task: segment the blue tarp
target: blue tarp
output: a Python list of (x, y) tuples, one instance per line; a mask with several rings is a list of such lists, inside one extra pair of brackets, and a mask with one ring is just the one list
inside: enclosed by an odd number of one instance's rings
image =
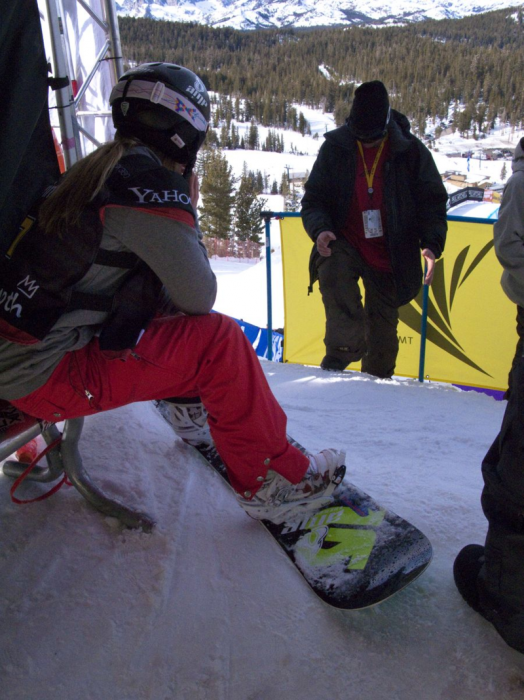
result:
[[(268, 347), (267, 338), (268, 334), (267, 330), (234, 318), (239, 324), (258, 356), (267, 359), (267, 351)], [(283, 362), (283, 334), (273, 331), (272, 334), (272, 341), (273, 361), (279, 362)]]

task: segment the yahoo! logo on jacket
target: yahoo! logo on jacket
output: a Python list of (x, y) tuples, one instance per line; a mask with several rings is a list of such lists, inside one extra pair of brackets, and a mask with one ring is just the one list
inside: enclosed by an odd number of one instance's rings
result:
[(156, 191), (149, 189), (142, 189), (137, 187), (129, 188), (129, 190), (135, 194), (140, 204), (155, 203), (181, 203), (186, 205), (190, 205), (191, 201), (188, 195), (177, 190), (168, 190)]

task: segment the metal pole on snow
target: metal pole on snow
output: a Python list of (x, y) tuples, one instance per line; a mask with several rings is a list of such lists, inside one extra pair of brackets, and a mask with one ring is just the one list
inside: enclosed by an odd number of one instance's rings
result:
[[(427, 319), (428, 309), (429, 289), (429, 285), (423, 284), (423, 303), (422, 307), (421, 330), (420, 359), (419, 357), (419, 382), (424, 382), (425, 353), (427, 332)], [(427, 271), (427, 266), (424, 267), (424, 276)]]
[(273, 358), (273, 353), (272, 342), (273, 338), (272, 329), (272, 294), (271, 271), (271, 252), (270, 231), (271, 213), (267, 212), (261, 212), (261, 214), (264, 218), (265, 222), (266, 263), (267, 293), (267, 357), (271, 362)]

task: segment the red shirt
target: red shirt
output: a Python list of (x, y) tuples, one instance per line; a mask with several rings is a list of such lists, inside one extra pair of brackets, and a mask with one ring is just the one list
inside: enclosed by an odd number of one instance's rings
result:
[[(347, 220), (342, 232), (348, 241), (360, 254), (365, 262), (371, 267), (378, 270), (388, 272), (392, 271), (389, 252), (386, 240), (387, 232), (386, 209), (383, 195), (384, 191), (384, 166), (389, 153), (389, 141), (386, 140), (374, 173), (372, 185), (373, 193), (369, 194), (364, 164), (360, 150), (357, 146), (356, 179), (348, 216)], [(362, 213), (367, 210), (379, 210), (384, 234), (380, 237), (366, 238)], [(380, 143), (379, 146), (371, 148), (362, 147), (362, 152), (367, 166), (368, 176), (371, 175), (374, 163), (380, 148)]]

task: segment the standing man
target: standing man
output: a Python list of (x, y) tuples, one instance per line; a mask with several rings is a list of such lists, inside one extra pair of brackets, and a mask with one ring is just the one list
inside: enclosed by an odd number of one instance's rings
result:
[[(325, 355), (320, 366), (326, 370), (343, 370), (352, 362), (362, 360), (362, 371), (381, 378), (390, 378), (394, 372), (398, 348), (397, 326), (399, 317), (398, 308), (412, 300), (420, 290), (422, 279), (421, 250), (427, 266), (424, 284), (431, 284), (436, 259), (442, 254), (447, 230), (446, 215), (447, 194), (430, 152), (410, 131), (409, 123), (405, 116), (391, 109), (386, 88), (381, 81), (364, 82), (356, 91), (350, 113), (345, 125), (327, 133), (305, 188), (301, 214), (306, 231), (315, 243), (310, 260), (310, 290), (318, 278), (326, 314)], [(364, 306), (358, 283), (361, 278), (366, 292)]]
[(519, 338), (509, 380), (508, 402), (500, 431), (483, 460), (482, 469), (485, 486), (482, 495), (482, 507), (489, 524), (485, 546), (472, 544), (462, 549), (454, 562), (454, 578), (458, 589), (468, 605), (494, 625), (497, 631), (510, 646), (524, 654), (524, 384), (524, 137), (515, 150), (513, 173), (506, 186), (497, 221), (494, 226), (495, 252), (504, 269), (501, 282), (504, 292), (517, 306), (517, 330)]

